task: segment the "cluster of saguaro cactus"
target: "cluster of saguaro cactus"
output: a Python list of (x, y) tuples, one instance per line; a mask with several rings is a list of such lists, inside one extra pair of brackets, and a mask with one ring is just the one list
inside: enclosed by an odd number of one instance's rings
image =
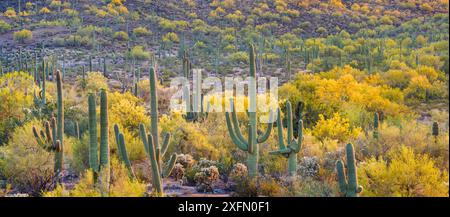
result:
[(374, 114), (373, 133), (373, 137), (374, 139), (378, 139), (379, 137), (379, 115), (376, 111)]
[(34, 126), (33, 128), (33, 132), (36, 139), (39, 145), (50, 151), (54, 151), (55, 155), (55, 166), (54, 170), (57, 174), (62, 171), (63, 167), (63, 143), (64, 121), (64, 110), (62, 90), (62, 81), (61, 74), (58, 70), (56, 74), (57, 92), (57, 117), (52, 117), (51, 122), (46, 121), (45, 126), (45, 133), (41, 130), (39, 134), (37, 130)]
[[(205, 111), (204, 107), (204, 98), (200, 87), (196, 90), (194, 95), (192, 97), (192, 105), (191, 102), (191, 95), (189, 89), (189, 81), (188, 84), (183, 87), (183, 97), (185, 100), (185, 104), (186, 114), (182, 116), (189, 122), (200, 122), (206, 119), (208, 116), (210, 105), (209, 102)], [(187, 51), (185, 51), (182, 59), (183, 63), (182, 69), (184, 77), (188, 80), (192, 73), (191, 74), (192, 65), (188, 57)], [(197, 71), (196, 76), (192, 79), (197, 79), (196, 82), (200, 84), (201, 75), (201, 71)], [(200, 111), (194, 111), (194, 109), (198, 104), (200, 100)]]
[(270, 135), (273, 125), (272, 123), (273, 115), (271, 111), (268, 125), (265, 132), (261, 135), (257, 135), (257, 116), (256, 107), (257, 109), (256, 100), (256, 85), (255, 50), (253, 46), (254, 45), (250, 45), (249, 53), (250, 67), (250, 77), (253, 78), (249, 83), (248, 89), (249, 97), (249, 111), (247, 112), (249, 121), (248, 128), (248, 136), (246, 140), (240, 130), (240, 126), (237, 117), (237, 112), (234, 105), (233, 99), (230, 99), (231, 107), (231, 118), (229, 110), (226, 113), (226, 120), (228, 131), (233, 142), (237, 147), (244, 151), (248, 152), (247, 162), (248, 172), (250, 177), (256, 177), (258, 173), (259, 148), (258, 144), (267, 141)]
[(114, 129), (116, 141), (119, 158), (125, 165), (127, 168), (129, 172), (130, 177), (135, 178), (135, 174), (131, 164), (131, 162), (129, 159), (128, 153), (126, 147), (125, 139), (124, 135), (120, 130), (118, 125), (116, 123), (114, 126)]
[(156, 87), (156, 72), (152, 67), (149, 74), (150, 84), (150, 96), (151, 118), (151, 133), (147, 134), (144, 124), (140, 124), (140, 136), (143, 142), (145, 150), (149, 156), (152, 172), (152, 178), (153, 188), (158, 195), (163, 195), (163, 189), (162, 178), (169, 176), (176, 162), (177, 154), (173, 153), (164, 167), (161, 166), (162, 160), (167, 152), (169, 145), (170, 137), (170, 133), (166, 133), (161, 146), (159, 142), (158, 127), (158, 105)]
[[(300, 119), (298, 122), (298, 135), (297, 139), (293, 138), (293, 122), (292, 107), (290, 102), (286, 103), (287, 139), (288, 140), (284, 141), (282, 120), (281, 122), (280, 108), (277, 111), (277, 118), (278, 140), (278, 144), (279, 148), (278, 150), (269, 152), (271, 154), (281, 155), (288, 158), (288, 171), (289, 175), (295, 175), (297, 170), (297, 153), (301, 150), (303, 135), (303, 121)], [(299, 116), (301, 116), (301, 111), (299, 111)]]
[[(89, 93), (88, 97), (88, 101), (89, 123), (89, 166), (93, 171), (97, 180), (100, 180), (100, 188), (102, 196), (109, 196), (110, 172), (110, 152), (108, 137), (109, 139), (108, 122), (108, 103), (107, 94), (105, 90), (101, 90), (100, 95), (100, 156), (98, 156), (97, 124), (96, 105), (95, 97), (93, 93)], [(100, 177), (97, 176), (100, 174)]]
[[(36, 75), (35, 81), (36, 79), (37, 81), (37, 85), (40, 86), (41, 86), (41, 89), (37, 95), (36, 90), (34, 90), (34, 101), (35, 107), (40, 108), (41, 108), (45, 107), (46, 103), (46, 79), (45, 66), (45, 62), (43, 59), (42, 64), (42, 75), (41, 79), (37, 79), (40, 77)], [(42, 78), (42, 83), (41, 81)]]
[(345, 171), (343, 162), (339, 159), (336, 163), (336, 166), (338, 178), (339, 187), (342, 194), (347, 197), (357, 197), (360, 192), (361, 194), (363, 187), (358, 185), (357, 174), (357, 170), (354, 149), (353, 145), (350, 143), (346, 145), (346, 156), (347, 170), (347, 174)]

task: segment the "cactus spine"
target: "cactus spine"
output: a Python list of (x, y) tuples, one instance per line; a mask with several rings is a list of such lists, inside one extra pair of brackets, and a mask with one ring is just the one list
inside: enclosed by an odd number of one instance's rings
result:
[(115, 137), (116, 139), (116, 143), (118, 147), (118, 149), (119, 159), (124, 163), (128, 170), (130, 175), (133, 179), (135, 178), (135, 174), (128, 156), (128, 153), (126, 149), (126, 145), (124, 135), (122, 132), (121, 133), (119, 127), (116, 123), (114, 126)]
[(344, 196), (349, 197), (357, 197), (360, 192), (361, 194), (363, 187), (358, 185), (357, 174), (357, 170), (354, 150), (353, 145), (350, 143), (346, 145), (346, 151), (347, 171), (347, 175), (345, 171), (343, 161), (339, 160), (336, 162), (336, 166), (338, 178), (339, 186), (340, 190)]
[(157, 194), (161, 196), (163, 195), (163, 191), (162, 178), (169, 176), (176, 162), (177, 154), (173, 153), (166, 164), (164, 168), (161, 168), (161, 160), (167, 152), (168, 146), (169, 146), (170, 134), (166, 133), (161, 147), (158, 138), (159, 138), (158, 131), (158, 109), (156, 83), (156, 75), (155, 71), (152, 67), (149, 74), (150, 84), (150, 92), (151, 100), (150, 104), (151, 108), (151, 133), (147, 134), (144, 124), (140, 124), (140, 136), (143, 142), (145, 150), (149, 156), (152, 172), (152, 179), (153, 187)]
[(109, 150), (110, 150), (109, 145), (108, 139), (109, 135), (108, 122), (108, 102), (106, 90), (102, 89), (100, 93), (100, 153), (98, 158), (97, 145), (97, 135), (96, 112), (95, 99), (93, 94), (91, 92), (88, 99), (89, 107), (89, 134), (90, 132), (89, 164), (96, 177), (99, 173), (100, 174), (98, 177), (100, 181), (100, 190), (102, 196), (109, 196), (110, 172), (110, 164), (109, 157), (110, 159)]
[(250, 77), (251, 77), (248, 88), (249, 97), (249, 107), (248, 116), (249, 120), (248, 131), (248, 137), (246, 140), (240, 130), (239, 121), (238, 123), (236, 111), (234, 104), (233, 99), (230, 99), (231, 109), (231, 119), (230, 117), (230, 113), (228, 110), (226, 113), (226, 120), (228, 131), (233, 142), (237, 147), (244, 151), (248, 152), (247, 162), (248, 172), (250, 177), (257, 177), (258, 171), (259, 148), (258, 144), (267, 141), (270, 135), (273, 126), (272, 121), (272, 112), (270, 112), (270, 119), (265, 133), (261, 135), (257, 136), (257, 120), (256, 107), (257, 109), (256, 100), (256, 86), (255, 49), (251, 43), (249, 51), (250, 67)]
[[(280, 113), (280, 109), (277, 110), (277, 118), (278, 140), (279, 149), (268, 153), (276, 155), (281, 155), (288, 158), (288, 171), (289, 175), (295, 175), (297, 170), (297, 153), (301, 150), (303, 135), (303, 121), (300, 119), (298, 122), (298, 138), (296, 139), (293, 138), (293, 122), (292, 107), (290, 102), (286, 102), (287, 118), (286, 116), (287, 124), (287, 139), (288, 140), (284, 141), (283, 134), (283, 127)], [(299, 118), (301, 115), (301, 111), (299, 111)]]

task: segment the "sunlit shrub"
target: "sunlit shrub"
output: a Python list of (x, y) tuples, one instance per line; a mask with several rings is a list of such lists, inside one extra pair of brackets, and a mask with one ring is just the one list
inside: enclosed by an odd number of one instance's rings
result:
[(378, 159), (372, 158), (366, 162), (361, 164), (358, 169), (360, 184), (364, 187), (363, 196), (399, 196), (406, 197), (429, 196), (441, 196), (448, 197), (448, 185), (449, 179), (447, 171), (440, 171), (435, 165), (434, 161), (426, 155), (416, 154), (411, 148), (401, 147), (401, 148), (390, 151), (386, 158), (389, 160), (382, 158)]
[(11, 72), (13, 73), (8, 73), (0, 77), (0, 144), (3, 144), (7, 142), (10, 134), (16, 126), (21, 124), (26, 119), (26, 115), (33, 105), (33, 98), (34, 82), (32, 77), (27, 74), (23, 72)]
[(129, 38), (127, 33), (123, 31), (118, 31), (120, 32), (115, 32), (114, 35), (114, 39), (121, 41), (128, 41)]
[(40, 195), (42, 191), (50, 190), (54, 187), (55, 181), (54, 170), (53, 154), (46, 151), (38, 145), (32, 131), (34, 125), (38, 126), (41, 124), (37, 121), (32, 121), (17, 129), (12, 133), (11, 140), (4, 146), (0, 146), (0, 174), (5, 177), (7, 177), (7, 181), (12, 184), (13, 187), (18, 189), (22, 192), (28, 193), (34, 196)]
[(321, 141), (326, 138), (331, 139), (335, 139), (344, 142), (357, 137), (362, 131), (358, 128), (352, 128), (349, 123), (349, 120), (340, 116), (339, 113), (335, 113), (330, 119), (325, 119), (323, 115), (319, 115), (319, 120), (314, 128), (313, 127), (312, 134)]
[(32, 40), (33, 35), (31, 31), (26, 29), (22, 29), (22, 30), (15, 32), (14, 33), (14, 40), (20, 43), (22, 43), (27, 42)]

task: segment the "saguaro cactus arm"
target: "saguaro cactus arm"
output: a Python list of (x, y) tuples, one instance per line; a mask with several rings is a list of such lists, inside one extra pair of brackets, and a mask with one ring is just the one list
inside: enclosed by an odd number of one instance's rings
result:
[(168, 149), (171, 136), (171, 134), (170, 133), (166, 133), (163, 139), (163, 142), (161, 146), (161, 157), (164, 157)]
[(270, 136), (273, 126), (273, 112), (274, 111), (270, 110), (269, 115), (269, 120), (268, 125), (265, 132), (262, 134), (258, 136), (257, 141), (258, 143), (262, 143), (266, 141), (267, 141)]
[(162, 177), (168, 177), (171, 173), (176, 163), (177, 158), (177, 154), (173, 153), (175, 154), (172, 154), (170, 158), (169, 159), (169, 160), (164, 168), (162, 175)]
[(226, 112), (226, 120), (228, 131), (232, 140), (234, 144), (236, 144), (239, 149), (246, 151), (248, 150), (248, 143), (244, 140), (240, 139), (236, 134), (235, 125), (234, 127), (230, 119), (230, 115), (229, 112)]
[(154, 187), (156, 191), (156, 192), (161, 193), (163, 192), (162, 183), (160, 176), (160, 173), (156, 156), (156, 150), (153, 138), (154, 137), (150, 134), (148, 134), (147, 138), (148, 143), (147, 144), (149, 152), (148, 154), (150, 159), (152, 172), (152, 178)]

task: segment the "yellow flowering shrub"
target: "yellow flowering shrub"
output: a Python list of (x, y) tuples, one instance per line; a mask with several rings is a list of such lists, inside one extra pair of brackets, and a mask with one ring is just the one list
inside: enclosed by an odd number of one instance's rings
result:
[(323, 115), (319, 115), (319, 119), (317, 123), (313, 129), (312, 128), (312, 133), (316, 138), (320, 140), (329, 139), (335, 139), (341, 142), (345, 142), (351, 139), (357, 138), (361, 132), (361, 128), (354, 128), (350, 127), (349, 120), (346, 118), (341, 117), (339, 113), (335, 113), (332, 118), (326, 119)]
[(359, 181), (362, 186), (364, 186), (363, 196), (384, 196), (417, 197), (429, 196), (434, 197), (448, 197), (448, 187), (449, 179), (447, 171), (440, 171), (435, 165), (434, 160), (427, 155), (417, 154), (410, 148), (402, 147), (398, 150), (394, 150), (389, 153), (386, 160), (382, 158), (377, 159), (374, 157), (359, 165), (358, 169)]

